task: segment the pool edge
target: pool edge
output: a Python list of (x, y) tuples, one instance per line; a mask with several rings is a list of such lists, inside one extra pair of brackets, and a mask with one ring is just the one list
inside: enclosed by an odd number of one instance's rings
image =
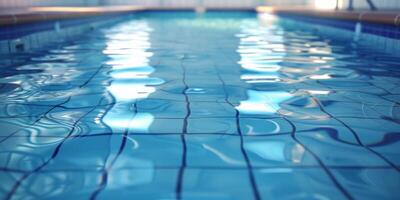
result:
[(273, 7), (261, 6), (256, 8), (256, 12), (261, 13), (287, 14), (293, 14), (297, 15), (313, 17), (325, 18), (337, 20), (344, 20), (351, 21), (368, 23), (389, 25), (394, 26), (400, 26), (400, 11), (357, 11), (335, 10), (319, 10), (308, 8), (289, 8)]

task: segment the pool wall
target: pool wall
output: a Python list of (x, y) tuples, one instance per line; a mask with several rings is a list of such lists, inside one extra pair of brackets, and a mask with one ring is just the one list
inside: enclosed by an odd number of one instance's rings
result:
[(68, 12), (62, 11), (40, 12), (28, 12), (22, 10), (15, 14), (7, 13), (0, 16), (0, 54), (6, 54), (22, 52), (28, 52), (59, 41), (72, 40), (80, 35), (102, 26), (117, 22), (128, 15), (132, 15), (141, 9), (137, 7), (119, 8), (115, 7), (108, 10), (95, 9), (91, 9), (79, 11)]
[[(121, 20), (121, 16), (132, 15), (139, 12), (156, 11), (170, 11), (171, 9), (137, 7), (133, 6), (127, 7), (115, 6), (113, 7), (93, 7), (79, 8), (57, 7), (42, 7), (37, 9), (23, 10), (18, 10), (13, 12), (0, 14), (0, 45), (0, 54), (6, 54), (29, 51), (59, 41), (71, 39), (101, 26)], [(319, 11), (303, 9), (288, 9), (265, 7), (258, 7), (256, 10), (245, 8), (240, 9), (240, 11), (247, 11), (278, 15), (287, 19), (287, 23), (296, 22), (289, 19), (299, 20), (306, 22), (303, 28), (312, 29), (319, 32), (323, 35), (332, 36), (332, 35), (352, 42), (365, 41), (369, 42), (374, 48), (391, 54), (400, 55), (400, 13), (396, 12), (375, 12), (363, 11), (359, 12), (335, 11)], [(192, 11), (194, 8), (182, 8), (173, 10)], [(226, 10), (238, 11), (238, 9), (214, 9), (211, 10)]]
[(354, 44), (361, 43), (368, 44), (369, 48), (382, 52), (388, 53), (396, 56), (400, 56), (400, 28), (386, 25), (366, 23), (352, 21), (336, 20), (295, 15), (287, 14), (277, 14), (286, 19), (288, 19), (283, 22), (287, 25), (297, 26), (299, 20), (304, 23), (301, 29), (318, 32), (319, 35), (325, 36), (328, 38), (334, 38), (354, 43)]
[(307, 29), (312, 29), (319, 32), (319, 34), (341, 39), (356, 43), (360, 41), (368, 43), (371, 48), (398, 56), (400, 55), (400, 12), (391, 11), (387, 12), (367, 11), (321, 11), (298, 8), (290, 9), (284, 8), (258, 7), (257, 10), (260, 13), (272, 14), (293, 20), (287, 20), (287, 22), (295, 24), (299, 20), (306, 23), (302, 28)]
[(40, 48), (49, 44), (54, 43), (59, 41), (72, 40), (82, 34), (84, 34), (98, 27), (113, 23), (121, 19), (117, 16), (106, 19), (104, 18), (100, 20), (93, 21), (93, 19), (86, 19), (79, 23), (72, 23), (77, 21), (76, 20), (64, 21), (58, 21), (42, 23), (36, 25), (30, 25), (22, 27), (14, 27), (5, 31), (6, 33), (0, 35), (0, 54), (5, 54), (23, 52), (31, 51), (35, 49)]

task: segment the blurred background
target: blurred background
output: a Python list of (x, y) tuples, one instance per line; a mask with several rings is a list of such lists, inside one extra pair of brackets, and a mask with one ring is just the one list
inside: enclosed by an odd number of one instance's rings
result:
[(122, 5), (132, 5), (156, 7), (171, 8), (175, 8), (194, 7), (201, 6), (213, 8), (249, 8), (261, 5), (274, 6), (303, 6), (312, 7), (320, 9), (335, 9), (336, 7), (339, 9), (347, 9), (351, 7), (355, 9), (369, 9), (372, 2), (379, 10), (392, 10), (400, 8), (400, 0), (0, 0), (0, 8), (16, 8), (36, 6), (99, 6)]

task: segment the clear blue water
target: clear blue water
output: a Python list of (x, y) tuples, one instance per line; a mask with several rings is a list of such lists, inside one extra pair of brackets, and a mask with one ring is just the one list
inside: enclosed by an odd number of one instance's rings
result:
[(5, 199), (189, 199), (209, 200), (292, 199), (316, 200), (363, 199), (399, 199), (400, 177), (400, 59), (374, 51), (374, 47), (364, 42), (354, 43), (336, 38), (327, 38), (311, 30), (304, 29), (301, 21), (295, 26), (287, 26), (284, 19), (272, 20), (271, 16), (258, 17), (252, 13), (209, 13), (202, 16), (187, 12), (162, 13), (144, 13), (90, 33), (73, 41), (59, 43), (32, 53), (22, 53), (2, 58), (0, 85), (0, 196)]

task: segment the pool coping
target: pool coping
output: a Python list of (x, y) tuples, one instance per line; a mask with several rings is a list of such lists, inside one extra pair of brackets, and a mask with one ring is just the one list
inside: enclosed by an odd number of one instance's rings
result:
[[(127, 13), (132, 13), (144, 11), (193, 11), (197, 8), (189, 7), (175, 7), (171, 8), (155, 7), (131, 6), (104, 6), (102, 7), (33, 7), (16, 9), (6, 10), (0, 10), (0, 26), (8, 26), (25, 24), (55, 20), (72, 19), (84, 17), (100, 16), (105, 15), (111, 15)], [(232, 7), (224, 8), (217, 7), (213, 8), (207, 8), (207, 10), (222, 11), (249, 11), (254, 12), (256, 8), (252, 7), (241, 7), (243, 8)], [(200, 7), (200, 12), (202, 12)]]
[(12, 9), (8, 11), (2, 11), (0, 15), (0, 26), (8, 26), (26, 24), (40, 22), (56, 20), (68, 19), (72, 19), (84, 17), (89, 17), (107, 15), (128, 13), (141, 11), (145, 9), (144, 7), (136, 6), (114, 6), (110, 7), (35, 7), (16, 9)]
[(298, 8), (293, 8), (271, 7), (262, 6), (255, 8), (258, 13), (284, 14), (301, 15), (301, 16), (316, 17), (336, 20), (340, 20), (360, 22), (376, 24), (388, 25), (393, 26), (400, 26), (400, 11), (357, 11), (335, 10), (317, 10), (310, 8), (306, 8), (302, 7)]
[[(192, 11), (196, 8), (190, 7), (180, 7), (170, 8), (152, 7), (130, 6), (108, 6), (106, 7), (34, 7), (6, 10), (2, 10), (0, 17), (0, 26), (6, 26), (32, 23), (46, 21), (96, 16), (114, 14), (121, 14), (129, 12), (152, 11)], [(332, 10), (316, 10), (312, 8), (302, 7), (294, 7), (290, 8), (274, 7), (260, 6), (255, 8), (251, 8), (247, 7), (241, 8), (234, 7), (230, 8), (207, 8), (207, 10), (240, 11), (254, 11), (260, 13), (291, 14), (314, 17), (327, 18), (331, 19), (355, 21), (396, 26), (400, 26), (400, 11), (346, 11), (342, 10), (338, 11)]]

